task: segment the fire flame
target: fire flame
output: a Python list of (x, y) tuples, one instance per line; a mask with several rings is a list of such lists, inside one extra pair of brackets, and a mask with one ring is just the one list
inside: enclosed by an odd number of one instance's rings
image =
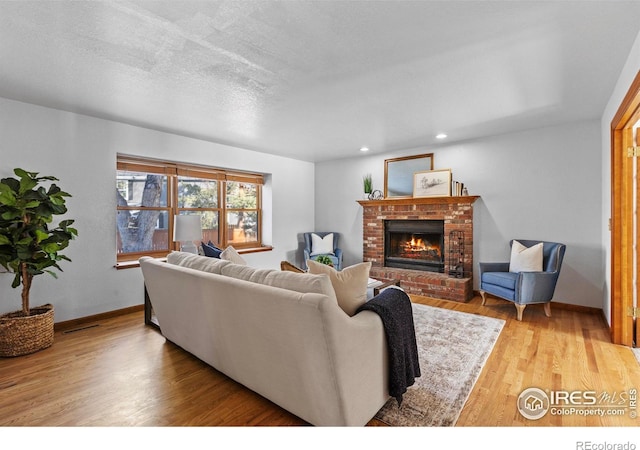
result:
[(439, 255), (440, 251), (439, 247), (430, 244), (430, 243), (423, 241), (423, 239), (412, 236), (411, 240), (405, 242), (404, 249), (407, 252), (414, 252), (435, 251)]

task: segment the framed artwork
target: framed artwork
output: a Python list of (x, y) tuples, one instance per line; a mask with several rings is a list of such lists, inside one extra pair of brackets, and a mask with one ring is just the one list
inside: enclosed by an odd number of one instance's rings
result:
[(414, 173), (433, 169), (433, 153), (429, 153), (385, 160), (384, 194), (384, 198), (411, 198), (413, 195)]
[(438, 170), (434, 170), (418, 172), (414, 173), (413, 194), (414, 197), (426, 197), (447, 196), (451, 196), (451, 169), (442, 169)]

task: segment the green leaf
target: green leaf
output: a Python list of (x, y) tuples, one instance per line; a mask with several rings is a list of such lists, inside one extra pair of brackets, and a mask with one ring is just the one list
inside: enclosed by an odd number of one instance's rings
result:
[(59, 244), (55, 243), (50, 243), (42, 245), (43, 252), (44, 250), (46, 253), (53, 254), (55, 253), (60, 249)]
[(14, 206), (16, 203), (16, 199), (15, 194), (9, 186), (5, 184), (0, 184), (0, 205)]
[(35, 177), (39, 174), (38, 173), (30, 172), (28, 172), (20, 168), (15, 168), (14, 170), (14, 174), (21, 178), (30, 178)]
[(69, 219), (65, 219), (67, 220), (63, 220), (59, 223), (59, 227), (63, 228), (63, 229), (68, 227), (70, 225), (74, 223), (76, 221)]
[(52, 196), (51, 199), (51, 203), (53, 203), (55, 205), (64, 205), (65, 203), (65, 202), (64, 198), (57, 196)]
[(19, 192), (22, 194), (32, 190), (38, 184), (37, 180), (31, 178), (23, 177), (20, 181), (20, 188)]
[(49, 234), (39, 229), (38, 228), (35, 232), (36, 238), (36, 242), (40, 243), (42, 241), (48, 238), (49, 236)]
[(10, 245), (11, 243), (11, 241), (7, 236), (0, 234), (0, 245)]
[(29, 236), (28, 236), (19, 240), (14, 244), (19, 245), (23, 245), (27, 246), (30, 245), (33, 240), (33, 238)]
[(35, 207), (39, 206), (40, 202), (36, 200), (31, 200), (33, 201), (30, 201), (24, 205), (24, 208), (27, 209), (35, 208)]

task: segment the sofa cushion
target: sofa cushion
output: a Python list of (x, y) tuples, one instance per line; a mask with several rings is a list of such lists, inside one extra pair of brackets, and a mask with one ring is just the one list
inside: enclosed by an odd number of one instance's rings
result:
[(167, 255), (167, 262), (171, 264), (211, 273), (220, 274), (223, 267), (232, 263), (220, 259), (203, 256), (185, 252), (174, 251)]
[(276, 287), (302, 293), (316, 293), (325, 295), (337, 304), (336, 294), (328, 275), (312, 275), (305, 273), (298, 273), (268, 269), (258, 269), (243, 265), (239, 265), (231, 263), (227, 265), (222, 269), (221, 274), (226, 276), (269, 286)]
[(367, 288), (371, 266), (371, 262), (364, 262), (347, 267), (340, 272), (331, 267), (309, 259), (307, 262), (310, 274), (325, 274), (329, 276), (339, 305), (349, 316), (353, 316), (358, 308), (367, 301)]
[(230, 246), (226, 247), (224, 251), (220, 254), (220, 258), (231, 262), (235, 264), (245, 265), (247, 264), (244, 258), (236, 251), (234, 247), (230, 245)]
[(542, 271), (543, 255), (543, 244), (542, 242), (529, 247), (525, 246), (518, 241), (514, 240), (512, 244), (509, 271), (512, 272), (537, 272)]
[(227, 276), (234, 278), (261, 284), (265, 284), (265, 277), (274, 270), (270, 269), (257, 269), (246, 265), (231, 263), (222, 269), (221, 274)]
[(208, 257), (220, 258), (220, 256), (223, 250), (220, 249), (213, 244), (212, 241), (210, 241), (207, 243), (202, 242), (201, 244), (203, 251), (204, 255)]
[(325, 295), (330, 298), (334, 303), (338, 304), (335, 292), (330, 279), (327, 275), (313, 275), (305, 273), (301, 273), (274, 271), (266, 277), (264, 284), (275, 287), (287, 289), (302, 293), (316, 293)]

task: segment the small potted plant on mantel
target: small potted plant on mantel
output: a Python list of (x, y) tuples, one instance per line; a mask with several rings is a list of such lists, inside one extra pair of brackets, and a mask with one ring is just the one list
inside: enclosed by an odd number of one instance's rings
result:
[(47, 273), (57, 278), (57, 274), (50, 269), (62, 270), (57, 262), (70, 259), (60, 253), (77, 234), (77, 230), (71, 226), (75, 220), (63, 220), (54, 228), (48, 228), (55, 215), (66, 214), (65, 197), (71, 197), (54, 183), (58, 179), (51, 176), (38, 177), (38, 172), (28, 172), (18, 168), (13, 171), (19, 178), (4, 178), (0, 180), (0, 266), (13, 275), (12, 289), (22, 285), (22, 310), (0, 315), (0, 357), (19, 356), (36, 352), (52, 345), (54, 330), (54, 309), (51, 304), (30, 308), (29, 294), (34, 276)]
[(370, 199), (371, 194), (373, 190), (372, 183), (372, 176), (370, 173), (363, 176), (364, 199)]

